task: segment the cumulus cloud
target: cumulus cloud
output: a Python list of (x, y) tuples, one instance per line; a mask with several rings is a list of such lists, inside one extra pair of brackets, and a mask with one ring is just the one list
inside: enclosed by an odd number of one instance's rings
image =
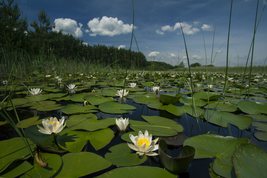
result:
[(156, 57), (161, 53), (157, 51), (153, 51), (149, 53), (148, 56), (149, 57)]
[(177, 57), (177, 55), (173, 53), (170, 53), (170, 57)]
[(157, 29), (156, 32), (156, 33), (160, 35), (164, 35), (164, 31), (163, 33), (162, 31)]
[(119, 44), (118, 49), (123, 49), (127, 47), (124, 45), (120, 45)]
[(110, 37), (117, 35), (131, 33), (132, 29), (132, 24), (126, 24), (122, 21), (115, 17), (116, 18), (104, 16), (100, 19), (101, 18), (94, 18), (87, 23), (90, 33), (91, 36), (101, 35), (102, 36), (112, 36)]
[(58, 18), (54, 20), (54, 25), (55, 25), (53, 29), (52, 30), (56, 32), (62, 32), (64, 34), (68, 34), (73, 36), (77, 38), (82, 37), (83, 35), (82, 28), (82, 24), (80, 23), (78, 23), (74, 20), (69, 18)]
[(173, 26), (167, 25), (165, 25), (160, 28), (160, 30), (156, 30), (157, 34), (164, 34), (166, 32), (172, 32), (177, 30), (181, 28), (182, 26), (184, 34), (188, 35), (192, 35), (200, 31), (200, 29), (198, 27), (194, 26), (192, 26), (196, 23), (193, 23), (192, 25), (188, 23), (186, 22), (179, 22), (175, 23)]
[(161, 28), (156, 30), (156, 33), (162, 35), (166, 33), (167, 32), (171, 32), (178, 31), (182, 26), (184, 34), (189, 35), (193, 35), (199, 32), (201, 28), (204, 31), (212, 31), (213, 29), (211, 25), (205, 24), (201, 24), (200, 22), (196, 21), (192, 22), (194, 23), (180, 22), (178, 22), (171, 26), (172, 25), (167, 25), (161, 26)]
[(202, 24), (201, 29), (204, 31), (213, 31), (213, 27), (210, 25), (206, 24)]

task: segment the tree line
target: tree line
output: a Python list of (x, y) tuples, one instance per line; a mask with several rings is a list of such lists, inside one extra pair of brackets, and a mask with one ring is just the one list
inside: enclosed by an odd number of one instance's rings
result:
[[(40, 55), (46, 55), (48, 60), (51, 55), (55, 57), (80, 61), (95, 64), (123, 67), (141, 69), (151, 68), (151, 64), (156, 70), (158, 65), (158, 67), (163, 68), (161, 63), (152, 63), (147, 61), (145, 56), (142, 52), (131, 51), (127, 49), (119, 49), (116, 47), (110, 47), (102, 45), (94, 45), (86, 44), (82, 41), (70, 35), (52, 31), (53, 25), (45, 11), (40, 11), (37, 20), (29, 23), (22, 15), (21, 11), (16, 3), (12, 0), (0, 0), (0, 49), (6, 52), (10, 52), (19, 51), (32, 57)], [(164, 69), (172, 68), (172, 65), (165, 64)]]

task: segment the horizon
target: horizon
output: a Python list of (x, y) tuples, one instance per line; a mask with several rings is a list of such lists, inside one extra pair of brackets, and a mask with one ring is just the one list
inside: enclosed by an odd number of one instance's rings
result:
[[(135, 36), (140, 50), (146, 57), (148, 61), (157, 61), (164, 62), (174, 65), (178, 65), (181, 61), (185, 61), (184, 45), (180, 31), (180, 25), (182, 25), (185, 33), (189, 52), (190, 63), (199, 63), (205, 66), (207, 56), (207, 64), (210, 64), (212, 40), (213, 33), (215, 32), (214, 48), (213, 57), (215, 54), (215, 66), (225, 67), (227, 32), (229, 17), (230, 1), (208, 0), (182, 0), (178, 1), (174, 0), (159, 0), (156, 2), (152, 0), (140, 1), (134, 0), (135, 16)], [(132, 27), (132, 1), (114, 0), (112, 2), (105, 0), (90, 0), (92, 1), (79, 0), (74, 2), (69, 0), (58, 0), (51, 2), (45, 2), (38, 0), (15, 0), (22, 12), (22, 16), (26, 18), (30, 22), (37, 19), (38, 14), (40, 10), (45, 10), (50, 20), (55, 26), (53, 31), (61, 31), (66, 34), (69, 34), (91, 45), (103, 45), (129, 49)], [(229, 59), (230, 66), (244, 66), (248, 53), (253, 33), (254, 21), (257, 1), (251, 0), (235, 0), (233, 6), (232, 25), (231, 29)], [(256, 33), (254, 57), (254, 66), (266, 65), (267, 59), (266, 45), (267, 39), (267, 13), (264, 11)], [(266, 0), (260, 1), (259, 12), (259, 17), (263, 7), (266, 6)], [(133, 50), (137, 51), (137, 45), (133, 42)], [(204, 45), (205, 40), (207, 54), (205, 54)]]

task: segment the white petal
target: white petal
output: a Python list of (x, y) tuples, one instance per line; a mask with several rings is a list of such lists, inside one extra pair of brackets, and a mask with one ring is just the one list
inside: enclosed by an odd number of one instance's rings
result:
[(129, 137), (134, 144), (135, 146), (136, 144), (136, 140), (137, 136), (133, 136), (132, 134), (129, 134)]
[(130, 148), (135, 151), (139, 151), (139, 149), (134, 145), (127, 143)]
[(154, 152), (150, 152), (145, 154), (148, 156), (157, 156), (159, 154)]

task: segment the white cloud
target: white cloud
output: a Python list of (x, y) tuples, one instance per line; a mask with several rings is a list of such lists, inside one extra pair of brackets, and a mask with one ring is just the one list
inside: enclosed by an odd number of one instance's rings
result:
[(213, 27), (210, 25), (206, 24), (202, 24), (201, 29), (204, 31), (213, 31)]
[(100, 19), (101, 18), (94, 18), (87, 23), (89, 24), (87, 24), (90, 31), (90, 35), (93, 36), (99, 35), (104, 36), (112, 36), (110, 37), (117, 35), (131, 33), (132, 29), (132, 24), (126, 24), (122, 21), (117, 18), (116, 18), (104, 16)]
[(162, 31), (157, 29), (156, 32), (156, 33), (160, 35), (164, 35), (164, 31), (163, 33)]
[[(186, 22), (178, 22), (173, 25), (174, 26), (166, 25), (162, 26), (160, 30), (156, 30), (156, 33), (162, 35), (165, 33), (163, 32), (172, 32), (177, 30), (181, 28), (181, 26), (182, 26), (184, 34), (188, 35), (192, 35), (200, 31), (200, 30), (196, 25), (200, 24), (199, 23), (193, 22), (193, 25), (190, 24)], [(196, 26), (193, 26), (194, 25)]]
[(83, 33), (81, 29), (82, 28), (82, 24), (80, 23), (78, 24), (75, 20), (67, 18), (58, 18), (54, 20), (55, 27), (52, 30), (56, 32), (60, 32), (60, 31), (64, 34), (68, 34), (73, 36), (77, 38), (82, 37), (83, 35)]
[(173, 57), (177, 57), (177, 55), (173, 53), (170, 53), (170, 56)]
[(120, 45), (119, 44), (118, 49), (123, 49), (127, 47), (124, 45)]
[(182, 27), (184, 34), (188, 35), (192, 35), (200, 31), (199, 28), (195, 27), (194, 27), (188, 23), (184, 22), (177, 22), (174, 26), (173, 28), (176, 30), (176, 29), (180, 29)]
[(199, 60), (203, 58), (202, 57), (198, 55), (194, 54), (194, 56), (193, 54), (191, 58), (195, 60)]
[(149, 53), (148, 56), (149, 57), (156, 57), (161, 53), (157, 51), (153, 51)]

